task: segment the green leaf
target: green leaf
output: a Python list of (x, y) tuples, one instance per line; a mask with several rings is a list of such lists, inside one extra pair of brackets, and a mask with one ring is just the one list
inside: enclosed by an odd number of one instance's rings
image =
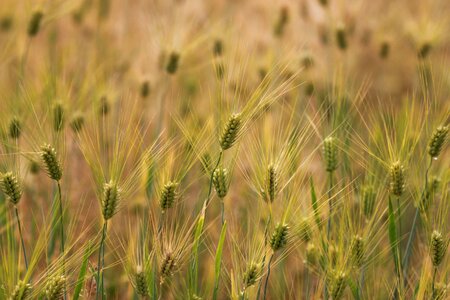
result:
[(219, 241), (216, 252), (215, 261), (215, 280), (214, 285), (213, 300), (216, 300), (218, 291), (220, 274), (221, 268), (221, 263), (223, 248), (224, 243), (225, 239), (227, 222), (225, 221), (222, 227), (221, 233)]
[(72, 299), (74, 300), (78, 300), (79, 297), (83, 286), (84, 285), (85, 277), (87, 271), (88, 263), (88, 259), (91, 254), (91, 242), (89, 241), (86, 249), (84, 253), (82, 263), (78, 277), (74, 291), (73, 297)]
[(198, 220), (196, 228), (194, 237), (193, 252), (190, 271), (189, 274), (189, 286), (190, 290), (189, 292), (190, 296), (197, 293), (198, 279), (198, 252), (200, 241), (201, 236), (203, 231), (205, 217), (203, 213)]

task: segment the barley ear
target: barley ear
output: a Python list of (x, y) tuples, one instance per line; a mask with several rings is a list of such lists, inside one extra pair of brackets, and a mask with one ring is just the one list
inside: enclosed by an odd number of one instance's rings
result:
[(12, 204), (17, 205), (19, 202), (21, 198), (22, 194), (22, 190), (19, 181), (16, 176), (11, 172), (6, 172), (8, 173), (1, 174), (0, 181), (0, 186), (5, 195), (7, 196)]
[(17, 139), (20, 137), (22, 128), (20, 119), (16, 117), (13, 117), (9, 125), (9, 135), (11, 139)]
[(30, 298), (30, 296), (32, 289), (31, 285), (26, 283), (22, 280), (18, 282), (10, 296), (9, 300), (25, 300)]
[(66, 280), (65, 276), (61, 275), (57, 275), (52, 277), (48, 280), (48, 281), (44, 289), (44, 293), (45, 299), (50, 300), (58, 300), (62, 299), (64, 292), (64, 288), (66, 281)]
[(110, 182), (104, 184), (103, 191), (103, 196), (101, 204), (102, 206), (102, 214), (104, 218), (105, 222), (106, 221), (113, 217), (114, 215), (117, 211), (117, 207), (121, 197), (121, 192), (117, 185), (114, 181), (108, 181)]
[(178, 187), (178, 183), (171, 181), (169, 181), (164, 185), (161, 193), (160, 200), (159, 205), (160, 203), (160, 208), (164, 211), (172, 207), (175, 200), (177, 196), (177, 193), (176, 188)]
[(287, 224), (282, 224), (278, 223), (275, 227), (275, 228), (270, 240), (270, 245), (273, 251), (275, 252), (280, 249), (286, 246), (288, 237), (288, 234), (289, 228)]
[(435, 230), (434, 230), (431, 237), (430, 254), (432, 260), (433, 266), (438, 267), (442, 262), (444, 257), (447, 250), (447, 244), (444, 240), (442, 235), (439, 231)]
[(392, 164), (389, 171), (390, 177), (390, 190), (392, 194), (398, 197), (399, 197), (403, 194), (405, 187), (405, 179), (404, 168), (402, 164), (398, 161)]
[(228, 172), (226, 168), (218, 168), (214, 170), (213, 175), (213, 184), (219, 198), (223, 198), (227, 195), (228, 189)]
[(228, 120), (227, 124), (224, 127), (222, 131), (221, 135), (219, 139), (219, 143), (222, 149), (222, 150), (226, 150), (232, 147), (235, 143), (238, 137), (240, 129), (241, 129), (242, 121), (241, 115), (242, 114), (238, 113), (236, 114), (232, 114)]
[(41, 147), (41, 151), (40, 155), (46, 169), (48, 176), (52, 179), (56, 181), (60, 180), (62, 176), (62, 169), (59, 160), (58, 160), (56, 151), (51, 145), (47, 144), (46, 144)]
[(134, 275), (134, 280), (136, 293), (141, 296), (143, 297), (148, 296), (149, 292), (147, 281), (147, 279), (144, 271), (143, 270), (142, 266), (138, 266)]
[(323, 153), (327, 172), (332, 172), (336, 170), (337, 168), (338, 161), (337, 156), (337, 151), (336, 138), (331, 136), (328, 136), (323, 142)]
[(254, 285), (260, 276), (261, 269), (261, 265), (253, 262), (248, 265), (243, 277), (243, 285), (245, 290), (249, 287)]
[(27, 31), (29, 36), (32, 37), (36, 36), (40, 29), (41, 22), (43, 17), (43, 13), (40, 11), (35, 11), (32, 16), (29, 22)]
[(363, 238), (357, 235), (353, 237), (351, 242), (350, 249), (351, 261), (354, 266), (360, 268), (364, 263), (364, 258), (365, 247)]
[(428, 147), (428, 151), (429, 155), (433, 158), (437, 158), (439, 155), (445, 143), (447, 134), (448, 134), (448, 126), (441, 126), (437, 128), (436, 129), (433, 134), (431, 139), (430, 139)]

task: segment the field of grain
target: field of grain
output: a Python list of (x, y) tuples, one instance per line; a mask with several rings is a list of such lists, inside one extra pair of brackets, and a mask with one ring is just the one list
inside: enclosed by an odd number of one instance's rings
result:
[(0, 300), (41, 299), (51, 300), (112, 299), (197, 300), (364, 299), (450, 299), (450, 150), (448, 146), (450, 119), (450, 1), (444, 0), (0, 0)]

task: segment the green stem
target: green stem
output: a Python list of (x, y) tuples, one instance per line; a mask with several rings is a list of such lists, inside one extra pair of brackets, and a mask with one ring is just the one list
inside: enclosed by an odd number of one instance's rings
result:
[(331, 198), (332, 198), (333, 177), (333, 172), (328, 172), (329, 178), (329, 188), (328, 193), (329, 211), (329, 216), (327, 226), (327, 238), (329, 241), (330, 236), (331, 226), (331, 222), (333, 206)]
[(208, 194), (206, 199), (204, 203), (205, 211), (211, 199), (212, 190), (213, 182), (213, 178), (214, 172), (217, 168), (219, 165), (223, 155), (223, 151), (221, 148), (219, 155), (219, 157), (216, 164), (214, 168), (211, 172), (209, 186)]
[(433, 277), (432, 284), (432, 297), (434, 300), (435, 296), (435, 281), (437, 273), (437, 267), (434, 267)]
[(21, 241), (22, 249), (25, 263), (26, 269), (27, 271), (28, 269), (28, 264), (27, 260), (26, 251), (24, 243), (22, 231), (21, 224), (18, 212), (18, 209), (16, 205), (15, 208), (15, 212), (17, 220), (19, 232), (20, 237)]
[[(269, 217), (266, 223), (264, 233), (264, 250), (267, 246), (267, 234), (271, 219), (272, 215), (270, 214), (269, 213)], [(263, 280), (259, 280), (258, 287), (258, 289), (256, 299), (259, 300), (262, 281)], [(264, 253), (264, 255), (262, 259), (261, 268), (262, 269), (264, 268), (266, 259), (266, 253)]]
[[(102, 232), (102, 236), (100, 244), (98, 259), (97, 270), (97, 284), (96, 299), (98, 299), (99, 292), (101, 288), (101, 290), (102, 298), (103, 296), (103, 272), (101, 263), (104, 263), (104, 244), (106, 236), (107, 226), (107, 220), (104, 221)], [(100, 280), (100, 272), (102, 275), (102, 280)]]
[(224, 200), (223, 198), (219, 199), (221, 200), (221, 224), (223, 227), (225, 218), (224, 213)]
[(265, 300), (266, 299), (266, 295), (268, 283), (269, 278), (271, 269), (271, 264), (275, 253), (273, 251), (272, 253), (268, 263), (268, 269), (266, 278), (264, 287), (264, 291), (263, 298)]
[[(65, 245), (64, 228), (63, 211), (62, 196), (60, 183), (61, 182), (57, 181), (59, 203), (60, 223), (60, 230), (61, 246), (62, 262), (63, 274), (65, 277)], [(67, 294), (65, 286), (64, 287), (64, 300), (66, 299)]]

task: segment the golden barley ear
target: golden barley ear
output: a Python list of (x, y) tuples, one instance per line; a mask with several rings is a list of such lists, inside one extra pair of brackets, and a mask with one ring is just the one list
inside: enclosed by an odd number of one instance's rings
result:
[(403, 165), (398, 161), (392, 164), (389, 171), (390, 177), (390, 192), (394, 195), (398, 197), (399, 197), (403, 194), (405, 187), (405, 174)]
[(16, 175), (15, 176), (12, 172), (9, 172), (2, 174), (0, 178), (0, 186), (5, 195), (6, 195), (12, 204), (17, 205), (19, 202), (21, 198), (22, 194), (22, 190), (18, 179)]
[(441, 126), (437, 128), (436, 128), (429, 142), (428, 148), (428, 152), (431, 157), (433, 158), (437, 158), (442, 150), (443, 147), (445, 143), (448, 132), (448, 126)]
[(47, 173), (50, 178), (56, 181), (60, 180), (62, 176), (62, 169), (59, 160), (58, 161), (56, 150), (49, 144), (45, 144), (41, 147), (41, 151), (40, 155), (45, 167)]

